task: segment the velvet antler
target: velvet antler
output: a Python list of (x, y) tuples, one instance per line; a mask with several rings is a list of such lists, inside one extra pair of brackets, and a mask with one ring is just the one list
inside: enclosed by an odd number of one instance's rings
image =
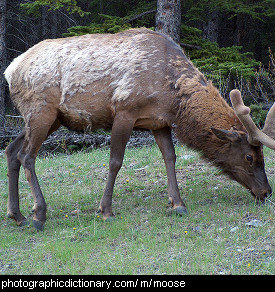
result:
[(252, 145), (257, 146), (261, 143), (275, 151), (275, 102), (272, 107), (268, 113), (266, 118), (265, 125), (262, 131), (258, 129), (252, 120), (250, 116), (250, 111), (249, 107), (245, 106), (242, 99), (240, 91), (235, 89), (230, 92), (230, 96), (232, 104), (236, 114), (246, 129), (248, 133), (248, 142)]

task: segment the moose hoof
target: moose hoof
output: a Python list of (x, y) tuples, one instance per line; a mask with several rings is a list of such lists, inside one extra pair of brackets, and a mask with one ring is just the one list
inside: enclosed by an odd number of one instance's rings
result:
[(112, 222), (116, 220), (114, 219), (116, 219), (114, 215), (112, 215), (107, 217), (103, 216), (104, 221), (107, 222)]
[(29, 223), (26, 218), (22, 215), (21, 214), (18, 216), (14, 215), (14, 213), (12, 213), (8, 212), (7, 217), (14, 220), (16, 222), (17, 226), (22, 227), (28, 225), (29, 225)]
[(173, 214), (181, 216), (187, 215), (188, 213), (187, 208), (184, 206), (178, 206), (174, 208), (169, 208), (166, 212), (167, 215), (170, 216)]
[(37, 220), (33, 220), (33, 225), (37, 231), (43, 231), (44, 229), (44, 223), (42, 223), (42, 222)]
[(21, 221), (18, 225), (18, 223), (16, 224), (20, 227), (28, 226), (30, 224), (28, 220), (27, 222), (26, 218), (25, 220)]
[(188, 213), (187, 208), (184, 206), (177, 206), (179, 207), (175, 207), (174, 210), (174, 211), (176, 214), (181, 216), (189, 214)]

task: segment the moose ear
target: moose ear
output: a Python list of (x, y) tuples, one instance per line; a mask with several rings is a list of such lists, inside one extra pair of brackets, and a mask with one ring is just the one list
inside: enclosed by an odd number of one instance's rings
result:
[(238, 132), (236, 131), (230, 131), (221, 129), (211, 128), (212, 131), (216, 136), (218, 138), (225, 141), (226, 140), (231, 142), (235, 142), (239, 140), (240, 138), (240, 136)]

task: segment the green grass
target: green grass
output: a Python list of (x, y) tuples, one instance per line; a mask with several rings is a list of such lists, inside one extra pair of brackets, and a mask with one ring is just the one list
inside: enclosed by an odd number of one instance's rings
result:
[[(109, 148), (96, 150), (89, 153), (81, 152), (70, 155), (61, 154), (37, 159), (36, 166), (37, 173), (48, 207), (46, 224), (43, 232), (36, 232), (32, 225), (18, 228), (12, 220), (6, 218), (7, 193), (6, 160), (4, 155), (0, 156), (0, 231), (1, 235), (0, 246), (0, 274), (274, 274), (274, 198), (263, 205), (256, 204), (249, 192), (239, 185), (220, 174), (219, 170), (202, 160), (197, 153), (182, 147), (176, 146), (177, 160), (176, 168), (180, 191), (189, 211), (189, 215), (180, 217), (167, 213), (168, 206), (166, 170), (160, 152), (155, 146), (126, 150), (124, 163), (116, 182), (113, 199), (113, 209), (116, 215), (116, 220), (112, 222), (104, 222), (96, 212), (105, 186), (108, 170)], [(30, 219), (33, 202), (31, 193), (22, 169), (20, 177), (20, 203), (22, 213)], [(271, 186), (275, 189), (274, 169), (275, 165), (275, 152), (265, 148), (266, 160), (266, 168)], [(245, 223), (253, 219), (259, 219), (263, 225), (259, 227), (248, 227)]]

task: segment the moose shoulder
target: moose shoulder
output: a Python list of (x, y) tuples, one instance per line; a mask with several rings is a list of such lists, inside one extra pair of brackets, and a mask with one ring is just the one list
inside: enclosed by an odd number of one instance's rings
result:
[(99, 207), (105, 219), (112, 218), (112, 198), (113, 188), (117, 174), (122, 164), (126, 144), (133, 129), (140, 128), (151, 130), (162, 153), (166, 167), (168, 179), (168, 197), (175, 211), (181, 214), (186, 213), (186, 207), (180, 196), (176, 178), (175, 167), (176, 156), (171, 138), (171, 126), (176, 125), (175, 130), (179, 140), (189, 146), (202, 151), (206, 157), (231, 177), (250, 190), (255, 197), (262, 200), (271, 192), (264, 169), (264, 161), (261, 145), (254, 146), (248, 143), (246, 130), (230, 106), (225, 102), (216, 89), (193, 65), (184, 54), (180, 47), (167, 36), (145, 29), (135, 29), (112, 35), (101, 34), (42, 41), (14, 60), (6, 70), (5, 75), (9, 85), (11, 98), (25, 119), (25, 129), (6, 149), (8, 164), (9, 190), (8, 203), (8, 216), (16, 221), (19, 226), (27, 221), (19, 210), (18, 182), (19, 168), (23, 166), (34, 197), (34, 208), (33, 223), (38, 230), (42, 230), (46, 219), (46, 205), (35, 172), (35, 161), (38, 150), (48, 135), (63, 125), (73, 130), (95, 130), (101, 128), (112, 129), (109, 171), (106, 187)]

